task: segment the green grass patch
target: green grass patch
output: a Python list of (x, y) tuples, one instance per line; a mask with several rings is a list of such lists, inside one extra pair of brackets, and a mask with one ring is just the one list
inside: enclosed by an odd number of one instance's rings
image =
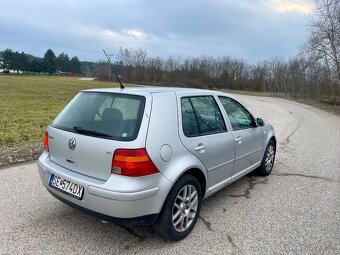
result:
[(96, 81), (82, 81), (75, 77), (42, 77), (26, 76), (0, 75), (0, 145), (13, 143), (32, 142), (41, 141), (43, 138), (43, 133), (49, 124), (61, 110), (80, 90), (85, 89), (103, 87), (113, 87), (118, 86), (112, 83)]

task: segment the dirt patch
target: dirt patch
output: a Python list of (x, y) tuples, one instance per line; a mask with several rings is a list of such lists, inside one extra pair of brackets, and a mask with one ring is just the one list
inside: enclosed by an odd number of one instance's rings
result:
[(36, 143), (13, 144), (5, 145), (1, 145), (0, 148), (0, 167), (3, 166), (30, 161), (35, 160), (39, 157), (42, 152), (43, 148), (43, 146), (41, 142), (34, 142)]

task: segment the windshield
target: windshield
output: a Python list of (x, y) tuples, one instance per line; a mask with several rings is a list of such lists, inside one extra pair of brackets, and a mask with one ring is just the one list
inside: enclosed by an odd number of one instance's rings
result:
[(103, 138), (125, 141), (132, 141), (137, 137), (144, 110), (145, 98), (141, 96), (131, 95), (127, 95), (112, 93), (90, 92), (79, 92), (61, 112), (52, 123), (51, 126), (64, 130), (76, 133)]

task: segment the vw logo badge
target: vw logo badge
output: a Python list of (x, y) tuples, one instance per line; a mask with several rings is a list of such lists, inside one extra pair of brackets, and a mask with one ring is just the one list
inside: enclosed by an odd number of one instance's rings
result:
[(70, 150), (74, 150), (76, 147), (76, 139), (75, 138), (71, 138), (70, 140), (69, 138), (68, 145), (68, 146)]

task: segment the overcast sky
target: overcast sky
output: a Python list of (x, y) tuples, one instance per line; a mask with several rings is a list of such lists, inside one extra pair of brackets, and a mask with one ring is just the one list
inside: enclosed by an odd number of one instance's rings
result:
[(307, 18), (313, 7), (313, 0), (173, 0), (169, 1), (155, 0), (113, 0), (109, 1), (99, 0), (35, 0), (30, 1), (8, 0), (0, 0), (0, 51), (9, 48), (15, 51), (23, 51), (41, 57), (48, 48), (52, 48), (57, 55), (63, 52), (68, 53), (70, 57), (76, 55), (82, 60), (96, 61), (104, 58), (102, 51), (104, 49), (111, 53), (117, 53), (120, 46), (128, 48), (136, 48), (140, 47), (147, 50), (149, 56), (199, 56), (203, 55), (216, 56), (228, 56), (247, 59), (251, 62), (262, 60), (275, 56), (281, 56), (287, 58), (294, 56), (305, 39)]

